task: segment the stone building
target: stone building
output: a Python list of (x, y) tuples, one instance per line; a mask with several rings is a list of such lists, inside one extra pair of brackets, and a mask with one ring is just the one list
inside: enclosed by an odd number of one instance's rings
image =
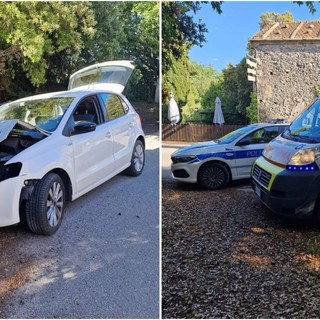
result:
[(256, 85), (260, 119), (263, 121), (278, 118), (283, 118), (291, 121), (303, 110), (313, 102), (317, 95), (315, 87), (320, 86), (320, 21), (313, 21), (311, 22), (276, 23), (267, 26), (249, 40), (250, 44), (250, 55), (256, 59)]

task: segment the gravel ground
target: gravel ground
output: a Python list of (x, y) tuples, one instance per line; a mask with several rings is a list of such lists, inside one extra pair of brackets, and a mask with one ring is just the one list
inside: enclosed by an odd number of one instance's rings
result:
[(171, 180), (162, 180), (162, 318), (320, 318), (320, 228), (307, 221), (288, 221), (275, 216), (262, 206), (249, 186), (249, 181), (238, 182), (221, 191), (204, 191), (193, 185), (180, 184)]

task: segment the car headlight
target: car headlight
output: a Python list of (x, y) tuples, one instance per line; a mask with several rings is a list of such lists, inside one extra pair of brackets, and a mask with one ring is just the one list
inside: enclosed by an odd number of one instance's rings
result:
[(309, 164), (314, 163), (316, 159), (315, 150), (313, 149), (303, 149), (305, 150), (300, 150), (293, 155), (288, 164), (291, 165), (305, 165)]
[(297, 151), (291, 158), (288, 163), (287, 168), (288, 170), (293, 171), (312, 171), (319, 170), (319, 168), (316, 163), (316, 161), (320, 159), (320, 155), (319, 150), (315, 149), (316, 148), (313, 148), (309, 149), (305, 149)]
[(192, 156), (175, 156), (171, 157), (172, 162), (175, 163), (186, 163), (191, 161), (197, 158), (196, 157), (195, 155), (190, 155)]

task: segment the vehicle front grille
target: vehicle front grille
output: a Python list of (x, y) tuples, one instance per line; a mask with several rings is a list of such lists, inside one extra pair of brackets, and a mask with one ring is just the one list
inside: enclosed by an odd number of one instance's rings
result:
[(173, 173), (174, 177), (179, 178), (188, 178), (189, 176), (188, 172), (183, 169), (176, 169), (178, 170), (174, 170)]
[(257, 165), (255, 163), (253, 171), (253, 175), (254, 179), (260, 183), (260, 184), (266, 188), (268, 188), (268, 186), (270, 182), (272, 175)]

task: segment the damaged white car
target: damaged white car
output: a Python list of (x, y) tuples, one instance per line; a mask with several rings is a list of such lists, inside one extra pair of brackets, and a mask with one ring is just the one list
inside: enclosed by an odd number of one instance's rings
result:
[(66, 201), (72, 201), (123, 171), (132, 176), (137, 176), (142, 173), (145, 161), (145, 139), (139, 116), (130, 103), (121, 93), (124, 89), (134, 67), (130, 61), (118, 61), (99, 64), (81, 70), (70, 76), (69, 91), (52, 93), (34, 96), (8, 103), (0, 106), (0, 226), (6, 226), (25, 221), (31, 231), (38, 234), (50, 235), (57, 231), (62, 221)]

